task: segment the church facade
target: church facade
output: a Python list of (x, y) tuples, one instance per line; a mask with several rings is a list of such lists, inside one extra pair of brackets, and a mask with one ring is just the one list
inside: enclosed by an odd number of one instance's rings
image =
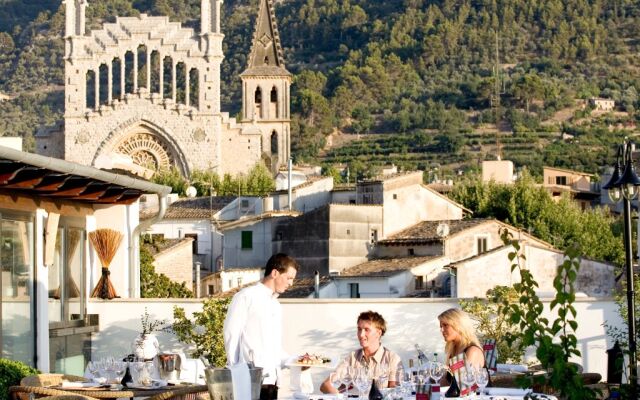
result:
[(36, 148), (38, 153), (101, 168), (122, 168), (147, 177), (158, 169), (176, 167), (183, 176), (189, 176), (193, 170), (210, 170), (221, 174), (246, 172), (258, 162), (263, 162), (274, 172), (290, 158), (290, 92), (291, 74), (286, 70), (274, 13), (272, 0), (261, 0), (247, 68), (240, 76), (242, 80), (242, 117), (239, 121), (222, 112), (220, 104), (220, 67), (224, 57), (222, 50), (221, 11), (222, 0), (201, 0), (201, 32), (186, 28), (164, 16), (117, 17), (115, 23), (105, 23), (101, 29), (85, 33), (85, 11), (88, 4), (86, 0), (64, 0), (66, 15), (65, 38), (65, 109), (64, 120), (60, 127), (39, 132), (36, 136)]

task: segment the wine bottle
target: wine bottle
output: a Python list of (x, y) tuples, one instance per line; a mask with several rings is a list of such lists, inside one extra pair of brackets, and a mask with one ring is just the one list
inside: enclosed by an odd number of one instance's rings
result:
[(373, 379), (368, 398), (370, 400), (383, 400), (383, 396), (379, 389), (377, 387), (375, 379)]
[(418, 362), (420, 366), (423, 366), (427, 364), (428, 360), (428, 358), (424, 352), (418, 344), (416, 344), (414, 345), (418, 354)]
[(121, 384), (126, 387), (128, 384), (132, 384), (133, 383), (133, 379), (131, 374), (129, 366), (127, 365), (124, 376), (123, 377), (121, 381)]
[(460, 397), (461, 391), (456, 379), (454, 375), (451, 375), (451, 384), (448, 389), (444, 396), (447, 398), (456, 397)]

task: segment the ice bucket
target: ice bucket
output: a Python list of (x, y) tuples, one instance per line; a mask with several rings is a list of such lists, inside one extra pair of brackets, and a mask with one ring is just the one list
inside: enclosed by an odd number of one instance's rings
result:
[[(245, 399), (233, 399), (233, 393), (232, 377), (230, 369), (225, 368), (214, 368), (210, 367), (205, 369), (206, 381), (211, 400), (247, 400)], [(251, 400), (259, 400), (262, 381), (262, 368), (258, 367), (249, 369), (251, 384)]]
[(158, 361), (160, 377), (161, 379), (169, 381), (170, 380), (178, 380), (180, 377), (181, 360), (178, 354), (171, 354), (165, 353), (157, 355)]

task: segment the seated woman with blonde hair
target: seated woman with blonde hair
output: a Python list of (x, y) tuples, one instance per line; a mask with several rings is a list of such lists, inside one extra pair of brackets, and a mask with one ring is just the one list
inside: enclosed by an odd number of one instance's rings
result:
[(450, 359), (464, 352), (467, 362), (477, 369), (486, 368), (485, 361), (484, 352), (476, 335), (471, 319), (466, 312), (456, 308), (452, 308), (445, 311), (438, 316), (441, 333), (445, 341), (446, 364), (448, 365)]

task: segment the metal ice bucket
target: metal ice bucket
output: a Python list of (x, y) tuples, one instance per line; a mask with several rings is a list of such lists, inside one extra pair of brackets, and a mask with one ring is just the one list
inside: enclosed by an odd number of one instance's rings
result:
[[(226, 368), (216, 368), (210, 367), (205, 369), (206, 381), (211, 400), (248, 400), (246, 399), (233, 399), (233, 388), (231, 371)], [(251, 400), (259, 400), (262, 381), (262, 368), (258, 367), (249, 369), (251, 384)]]
[(170, 380), (178, 380), (180, 377), (180, 372), (181, 362), (180, 358), (178, 354), (165, 353), (163, 354), (158, 354), (158, 361), (160, 377), (161, 379), (169, 381)]

